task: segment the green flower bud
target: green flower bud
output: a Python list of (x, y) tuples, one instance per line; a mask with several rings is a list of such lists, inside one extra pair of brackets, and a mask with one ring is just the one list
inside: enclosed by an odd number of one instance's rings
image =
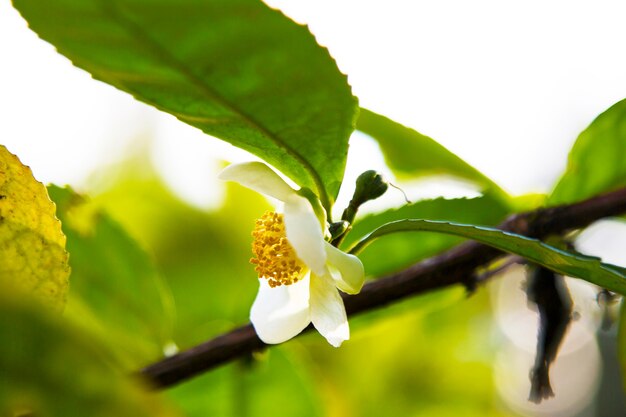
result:
[(359, 206), (367, 201), (375, 199), (383, 195), (387, 190), (389, 186), (388, 182), (384, 178), (382, 174), (374, 170), (369, 170), (362, 173), (356, 180), (356, 188), (351, 203), (357, 206)]
[(367, 201), (375, 199), (381, 196), (387, 191), (389, 184), (384, 178), (382, 174), (374, 170), (369, 170), (364, 172), (357, 178), (355, 191), (351, 200), (348, 206), (345, 210), (342, 216), (342, 220), (352, 223), (360, 206)]

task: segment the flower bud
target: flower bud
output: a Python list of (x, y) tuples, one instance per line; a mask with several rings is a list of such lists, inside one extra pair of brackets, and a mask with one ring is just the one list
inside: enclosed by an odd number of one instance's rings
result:
[(380, 172), (373, 170), (369, 170), (362, 173), (356, 180), (356, 188), (351, 203), (357, 206), (359, 206), (367, 201), (375, 199), (383, 195), (387, 190), (389, 185)]
[(348, 206), (345, 210), (342, 216), (342, 220), (352, 223), (360, 206), (367, 201), (375, 199), (383, 195), (388, 188), (389, 184), (384, 178), (382, 174), (374, 170), (369, 170), (364, 172), (357, 178), (355, 191), (351, 200)]

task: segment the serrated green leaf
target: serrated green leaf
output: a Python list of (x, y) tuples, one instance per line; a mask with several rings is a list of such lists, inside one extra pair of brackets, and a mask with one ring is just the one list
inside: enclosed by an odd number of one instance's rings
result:
[[(477, 198), (445, 199), (424, 200), (395, 209), (373, 214), (358, 218), (351, 231), (346, 237), (342, 247), (347, 248), (376, 228), (390, 222), (410, 218), (415, 218), (435, 220), (445, 220), (463, 223), (491, 226), (498, 224), (510, 212), (507, 206), (502, 204), (500, 200), (489, 194)], [(368, 246), (359, 256), (363, 263), (369, 276), (378, 276), (398, 270), (423, 259), (444, 251), (461, 242), (461, 238), (436, 233), (404, 234), (400, 233), (386, 236)]]
[(15, 300), (10, 292), (3, 291), (0, 295), (0, 380), (0, 416), (25, 415), (52, 417), (83, 416), (104, 417), (116, 416), (121, 417), (162, 417), (176, 415), (153, 394), (149, 394), (126, 374), (110, 367), (111, 359), (106, 349), (99, 345), (94, 338), (62, 322), (56, 317)]
[(366, 109), (361, 109), (357, 123), (357, 129), (370, 136), (378, 142), (388, 165), (398, 175), (410, 178), (414, 178), (431, 175), (451, 175), (477, 184), (484, 190), (490, 190), (504, 199), (508, 199), (507, 193), (496, 184), (462, 159), (431, 138), (393, 121), (388, 118)]
[(113, 220), (104, 212), (87, 200), (70, 189), (50, 185), (48, 189), (51, 197), (57, 204), (58, 214), (63, 224), (63, 229), (68, 239), (68, 249), (72, 254), (70, 261), (72, 268), (72, 290), (69, 296), (67, 314), (93, 327), (99, 328), (120, 355), (125, 358), (127, 367), (135, 369), (161, 357), (165, 346), (171, 341), (173, 314), (173, 303), (169, 290), (147, 253)]
[(471, 239), (503, 251), (520, 256), (560, 274), (580, 278), (604, 288), (622, 294), (626, 294), (626, 269), (614, 265), (602, 263), (598, 258), (581, 255), (575, 255), (550, 246), (538, 240), (499, 230), (485, 227), (417, 219), (406, 219), (386, 224), (373, 231), (351, 249), (351, 253), (358, 253), (374, 240), (382, 236), (397, 232), (420, 231), (443, 233)]
[(8, 287), (20, 289), (27, 294), (31, 294), (56, 311), (61, 311), (65, 305), (69, 276), (68, 255), (65, 249), (65, 237), (61, 230), (61, 224), (55, 216), (55, 207), (48, 197), (45, 187), (35, 180), (30, 169), (22, 164), (17, 157), (10, 153), (4, 146), (0, 145), (0, 283)]
[(626, 185), (626, 100), (622, 100), (612, 106), (600, 115), (580, 134), (570, 152), (566, 171), (559, 181), (548, 199), (548, 204), (555, 205), (576, 202)]
[(174, 115), (182, 121), (255, 154), (273, 165), (300, 185), (315, 189), (328, 210), (341, 186), (348, 144), (358, 108), (346, 79), (326, 50), (318, 45), (306, 27), (300, 26), (258, 0), (68, 0), (43, 2), (35, 0), (14, 0), (13, 4), (41, 38), (51, 43), (77, 66), (86, 70), (94, 77), (131, 94), (136, 98)]

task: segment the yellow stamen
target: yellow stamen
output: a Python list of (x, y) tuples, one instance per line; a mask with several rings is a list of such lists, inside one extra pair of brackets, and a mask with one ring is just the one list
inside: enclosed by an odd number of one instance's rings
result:
[(306, 267), (297, 257), (295, 251), (286, 238), (286, 233), (284, 224), (283, 215), (275, 212), (266, 212), (261, 218), (257, 220), (252, 235), (254, 238), (252, 245), (252, 250), (254, 257), (249, 261), (254, 265), (260, 279), (265, 277), (271, 287), (293, 284), (303, 277), (306, 271)]

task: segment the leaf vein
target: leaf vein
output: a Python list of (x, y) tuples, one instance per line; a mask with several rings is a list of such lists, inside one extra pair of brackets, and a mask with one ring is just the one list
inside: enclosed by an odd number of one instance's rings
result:
[(321, 178), (311, 164), (306, 159), (279, 137), (271, 132), (251, 116), (232, 105), (229, 101), (219, 94), (199, 77), (191, 71), (165, 48), (151, 37), (140, 25), (121, 11), (113, 1), (100, 0), (99, 2), (104, 13), (108, 14), (111, 18), (119, 22), (120, 26), (145, 45), (156, 57), (177, 70), (193, 84), (205, 95), (233, 113), (241, 117), (246, 123), (255, 128), (300, 163), (312, 178), (317, 188), (323, 204), (328, 210), (329, 206), (329, 198)]

